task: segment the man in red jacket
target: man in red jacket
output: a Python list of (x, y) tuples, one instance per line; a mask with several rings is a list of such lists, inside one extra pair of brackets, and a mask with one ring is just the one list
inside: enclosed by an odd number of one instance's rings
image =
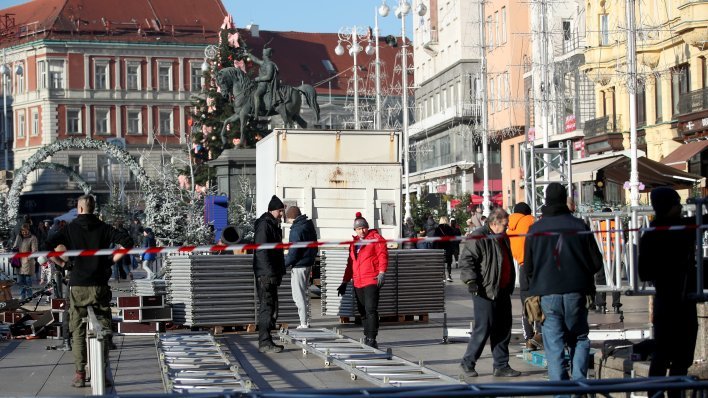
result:
[[(376, 340), (379, 325), (378, 312), (379, 292), (384, 284), (385, 274), (388, 263), (388, 253), (384, 238), (374, 229), (369, 229), (368, 221), (357, 211), (353, 227), (356, 233), (349, 248), (349, 255), (347, 265), (342, 283), (338, 289), (339, 297), (344, 295), (349, 281), (353, 279), (354, 289), (358, 310), (361, 316), (364, 328), (365, 344), (378, 349)], [(359, 243), (363, 241), (379, 241), (375, 243)]]

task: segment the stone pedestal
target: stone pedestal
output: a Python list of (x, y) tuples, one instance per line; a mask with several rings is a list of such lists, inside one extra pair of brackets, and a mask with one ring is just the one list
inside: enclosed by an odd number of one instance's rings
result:
[(698, 330), (695, 350), (694, 355), (694, 364), (689, 370), (689, 374), (696, 376), (701, 379), (708, 379), (708, 303), (697, 303)]
[(231, 148), (226, 150), (216, 159), (208, 162), (209, 166), (214, 167), (216, 172), (218, 193), (226, 195), (230, 198), (235, 198), (241, 189), (242, 181), (246, 180), (250, 183), (251, 195), (255, 195), (256, 183), (256, 151), (254, 148), (242, 149)]

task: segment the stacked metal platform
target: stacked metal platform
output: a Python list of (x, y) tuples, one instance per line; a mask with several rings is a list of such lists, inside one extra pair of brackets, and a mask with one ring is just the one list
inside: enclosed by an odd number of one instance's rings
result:
[(142, 296), (167, 295), (167, 285), (165, 279), (154, 279), (150, 280), (146, 279), (137, 279), (133, 281), (131, 287), (134, 295)]
[[(168, 256), (165, 278), (168, 286), (168, 300), (172, 305), (174, 322), (189, 326), (247, 325), (256, 323), (258, 302), (252, 265), (253, 255), (191, 255), (189, 256)], [(289, 274), (286, 274), (279, 290), (279, 322), (298, 322), (297, 309), (291, 294)]]
[(156, 334), (156, 344), (162, 373), (163, 383), (166, 392), (171, 393), (248, 392), (252, 389), (250, 380), (242, 378), (237, 364), (233, 363), (221, 349), (213, 336), (207, 333), (182, 333), (178, 334)]
[[(386, 274), (385, 283), (380, 295), (379, 310), (379, 316), (400, 315), (412, 315), (444, 312), (444, 252), (440, 250), (389, 250), (389, 263)], [(322, 316), (333, 316), (352, 317), (358, 315), (353, 294), (353, 287), (351, 283), (347, 286), (347, 293), (342, 297), (338, 297), (337, 290), (342, 281), (349, 251), (341, 249), (321, 250)]]
[(335, 330), (323, 329), (307, 329), (289, 330), (280, 330), (280, 337), (282, 341), (298, 345), (303, 349), (303, 355), (310, 353), (322, 358), (326, 367), (332, 364), (350, 372), (352, 380), (362, 378), (378, 386), (393, 386), (397, 387), (406, 386), (462, 384), (458, 380), (423, 366), (422, 361), (417, 364), (393, 355), (391, 350), (384, 351), (373, 348), (355, 340), (344, 337)]

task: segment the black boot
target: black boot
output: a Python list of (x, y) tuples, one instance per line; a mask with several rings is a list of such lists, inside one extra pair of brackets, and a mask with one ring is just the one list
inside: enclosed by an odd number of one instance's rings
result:
[(369, 337), (365, 338), (364, 344), (376, 349), (378, 349), (378, 345), (376, 339), (374, 338), (367, 338)]

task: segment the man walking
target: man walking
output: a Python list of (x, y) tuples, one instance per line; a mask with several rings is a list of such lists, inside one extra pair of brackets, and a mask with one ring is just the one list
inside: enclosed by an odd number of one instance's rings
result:
[[(73, 341), (73, 352), (76, 371), (72, 384), (75, 387), (84, 387), (86, 379), (85, 368), (87, 363), (86, 330), (81, 321), (88, 316), (87, 307), (91, 306), (105, 330), (110, 333), (112, 317), (110, 306), (112, 294), (108, 282), (111, 276), (111, 263), (120, 261), (124, 255), (116, 254), (111, 257), (101, 256), (75, 257), (72, 261), (70, 280), (70, 329)], [(115, 229), (101, 221), (94, 213), (96, 205), (94, 196), (84, 195), (77, 200), (77, 217), (64, 228), (47, 240), (44, 249), (57, 251), (70, 250), (105, 249), (112, 244), (119, 248), (131, 248), (134, 243), (125, 229)], [(52, 261), (62, 266), (67, 266), (67, 261), (55, 256)], [(107, 361), (108, 355), (107, 349), (104, 357)]]
[[(670, 376), (686, 375), (689, 367), (692, 366), (698, 327), (696, 302), (687, 297), (688, 290), (696, 286), (695, 252), (696, 248), (695, 230), (691, 229), (682, 230), (665, 230), (647, 231), (641, 238), (639, 244), (638, 271), (641, 281), (652, 281), (657, 292), (653, 303), (653, 324), (656, 349), (649, 368), (649, 376), (666, 376), (667, 370)], [(651, 227), (690, 225), (696, 223), (691, 219), (681, 218), (681, 210), (680, 197), (676, 191), (666, 186), (653, 189), (650, 195), (651, 203), (656, 215)]]
[[(278, 314), (278, 289), (285, 273), (284, 254), (282, 249), (260, 249), (255, 251), (253, 259), (253, 265), (259, 302), (258, 322), (259, 342), (259, 351), (263, 353), (280, 353), (285, 347), (274, 343), (270, 331), (275, 328)], [(277, 243), (282, 243), (282, 232), (280, 225), (285, 206), (277, 196), (273, 195), (268, 205), (268, 211), (263, 214), (255, 221), (254, 244)]]
[[(375, 348), (379, 348), (376, 340), (379, 326), (378, 311), (378, 306), (380, 291), (384, 284), (388, 261), (388, 253), (385, 240), (376, 229), (369, 229), (369, 224), (359, 211), (357, 211), (353, 225), (356, 235), (349, 247), (349, 255), (342, 283), (337, 290), (340, 297), (345, 294), (348, 283), (353, 279), (355, 297), (358, 310), (360, 314), (364, 328), (365, 344)], [(373, 241), (379, 242), (361, 244), (360, 240)]]
[[(309, 282), (311, 270), (315, 262), (315, 258), (317, 254), (317, 248), (314, 247), (310, 248), (290, 248), (285, 259), (285, 267), (291, 267), (291, 285), (292, 295), (298, 309), (300, 324), (297, 328), (300, 329), (309, 327), (308, 310), (307, 306), (309, 295)], [(285, 218), (292, 223), (289, 236), (289, 242), (293, 243), (298, 242), (311, 242), (317, 240), (317, 234), (313, 222), (305, 215), (301, 214), (301, 210), (296, 206), (291, 206), (287, 209)]]
[[(472, 236), (479, 238), (465, 241), (461, 244), (460, 257), (461, 281), (465, 283), (472, 296), (474, 311), (474, 328), (465, 353), (460, 364), (468, 377), (478, 377), (475, 367), (489, 338), (493, 357), (494, 377), (515, 377), (522, 374), (509, 366), (509, 344), (511, 336), (512, 314), (511, 295), (514, 289), (515, 272), (508, 238), (504, 234), (508, 225), (508, 214), (502, 208), (494, 208), (490, 214), (487, 224), (473, 232)], [(489, 235), (503, 235), (495, 238)]]
[(568, 346), (573, 380), (585, 379), (587, 375), (589, 349), (590, 349), (587, 302), (587, 295), (594, 294), (594, 274), (603, 267), (602, 257), (594, 237), (587, 233), (577, 233), (589, 231), (589, 227), (580, 219), (573, 216), (567, 206), (567, 193), (565, 187), (558, 183), (550, 183), (545, 192), (545, 205), (542, 209), (542, 218), (531, 226), (525, 244), (524, 267), (530, 281), (529, 296), (541, 296), (541, 307), (545, 316), (543, 327), (543, 342), (548, 365), (548, 376), (551, 381), (570, 379), (568, 361), (564, 354), (564, 347)]

